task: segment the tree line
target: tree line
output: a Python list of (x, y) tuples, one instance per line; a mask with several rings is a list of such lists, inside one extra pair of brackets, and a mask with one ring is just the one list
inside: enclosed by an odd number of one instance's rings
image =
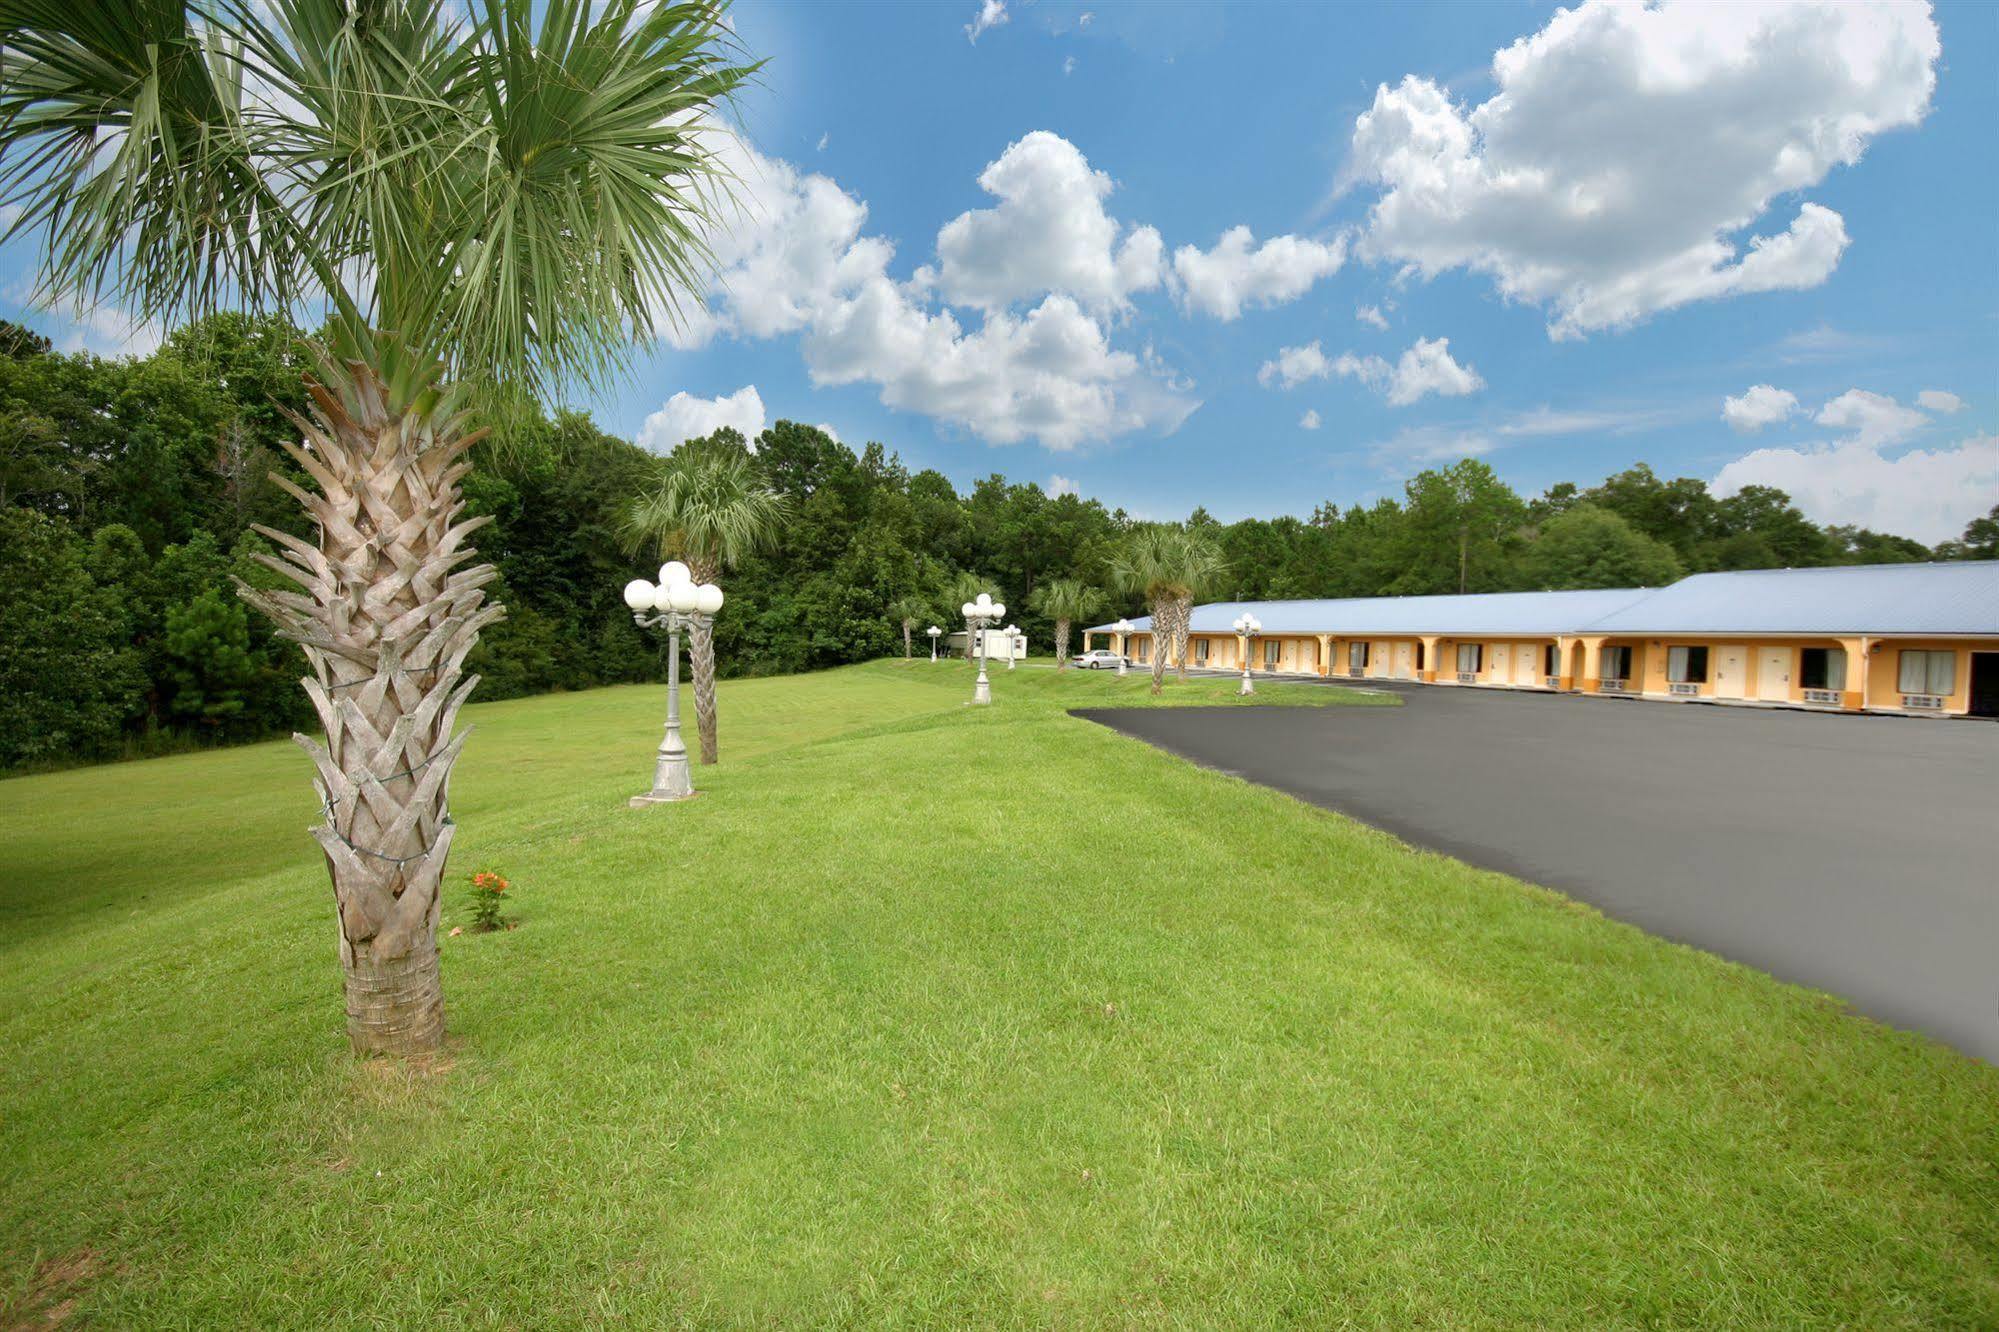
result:
[[(29, 329), (0, 322), (0, 766), (16, 767), (252, 739), (312, 726), (297, 650), (242, 604), (235, 580), (269, 591), (282, 584), (256, 557), (276, 552), (255, 526), (310, 538), (289, 488), (310, 483), (282, 446), (297, 439), (311, 357), (302, 332), (281, 319), (221, 314), (179, 330), (145, 358), (62, 353)], [(791, 674), (921, 648), (928, 624), (952, 630), (966, 589), (993, 589), (1036, 644), (1052, 644), (1057, 623), (1072, 627), (1153, 609), (1131, 566), (1152, 526), (1094, 501), (991, 475), (962, 492), (938, 470), (911, 470), (879, 442), (853, 449), (812, 426), (781, 420), (750, 441), (726, 429), (698, 446), (780, 499), (783, 521), (775, 539), (731, 549), (729, 567), (712, 569), (730, 598), (714, 629), (713, 664), (721, 675)], [(1238, 600), (1650, 585), (1706, 570), (1999, 557), (1999, 508), (1936, 549), (1897, 535), (1811, 523), (1780, 490), (1754, 486), (1722, 499), (1695, 478), (1663, 479), (1641, 463), (1588, 488), (1565, 482), (1525, 498), (1474, 458), (1413, 476), (1398, 499), (1225, 524), (1198, 508), (1181, 527), (1213, 548), (1194, 596)], [(508, 609), (467, 660), (485, 700), (658, 678), (662, 645), (633, 626), (619, 589), (657, 562), (663, 528), (634, 539), (634, 505), (663, 487), (667, 463), (574, 412), (527, 409), (477, 449), (464, 488), (469, 515), (493, 518), (474, 540), (499, 575), (488, 591)]]

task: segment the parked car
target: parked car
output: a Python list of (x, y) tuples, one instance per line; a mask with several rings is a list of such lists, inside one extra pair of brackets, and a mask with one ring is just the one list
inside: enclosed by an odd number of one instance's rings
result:
[(1098, 648), (1071, 659), (1074, 665), (1083, 669), (1093, 669), (1116, 668), (1121, 662), (1120, 656), (1111, 650)]

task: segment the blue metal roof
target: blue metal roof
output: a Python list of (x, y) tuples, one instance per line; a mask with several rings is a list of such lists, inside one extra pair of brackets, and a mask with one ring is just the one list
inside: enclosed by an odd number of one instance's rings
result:
[(1591, 633), (1714, 633), (1999, 635), (1999, 560), (1725, 572), (1693, 575), (1584, 626)]
[[(1425, 634), (1463, 636), (1542, 636), (1573, 632), (1577, 626), (1620, 609), (1647, 594), (1644, 589), (1566, 591), (1216, 603), (1195, 607), (1190, 632), (1230, 634), (1233, 621), (1247, 610), (1257, 616), (1266, 634), (1315, 634), (1356, 635)], [(1140, 632), (1150, 631), (1150, 616), (1132, 621)], [(1090, 632), (1109, 632), (1108, 625), (1093, 627)]]
[[(1733, 572), (1692, 575), (1664, 588), (1213, 603), (1194, 608), (1191, 632), (1232, 634), (1232, 621), (1246, 611), (1256, 614), (1266, 634), (1431, 635), (1462, 637), (1548, 636), (1581, 633), (1631, 634), (1696, 633), (1999, 635), (1999, 560)], [(1133, 620), (1138, 632), (1150, 632), (1150, 616)], [(1091, 627), (1090, 633), (1110, 633), (1107, 624)]]

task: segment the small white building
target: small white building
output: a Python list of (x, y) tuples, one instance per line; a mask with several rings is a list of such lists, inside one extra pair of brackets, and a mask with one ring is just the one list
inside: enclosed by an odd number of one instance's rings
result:
[[(985, 649), (989, 661), (1005, 661), (1009, 655), (1015, 660), (1024, 660), (1028, 654), (1026, 633), (1007, 634), (1003, 629), (988, 629), (984, 631)], [(944, 641), (949, 655), (964, 656), (969, 631), (959, 630), (948, 635)]]

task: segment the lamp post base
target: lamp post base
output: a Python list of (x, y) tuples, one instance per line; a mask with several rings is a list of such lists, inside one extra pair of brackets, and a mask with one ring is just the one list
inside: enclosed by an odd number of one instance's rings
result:
[(628, 808), (638, 809), (660, 804), (681, 802), (695, 798), (699, 793), (691, 790), (683, 793), (651, 792), (631, 797), (628, 802)]
[(977, 705), (990, 704), (991, 697), (989, 681), (982, 674), (975, 684), (973, 703)]

